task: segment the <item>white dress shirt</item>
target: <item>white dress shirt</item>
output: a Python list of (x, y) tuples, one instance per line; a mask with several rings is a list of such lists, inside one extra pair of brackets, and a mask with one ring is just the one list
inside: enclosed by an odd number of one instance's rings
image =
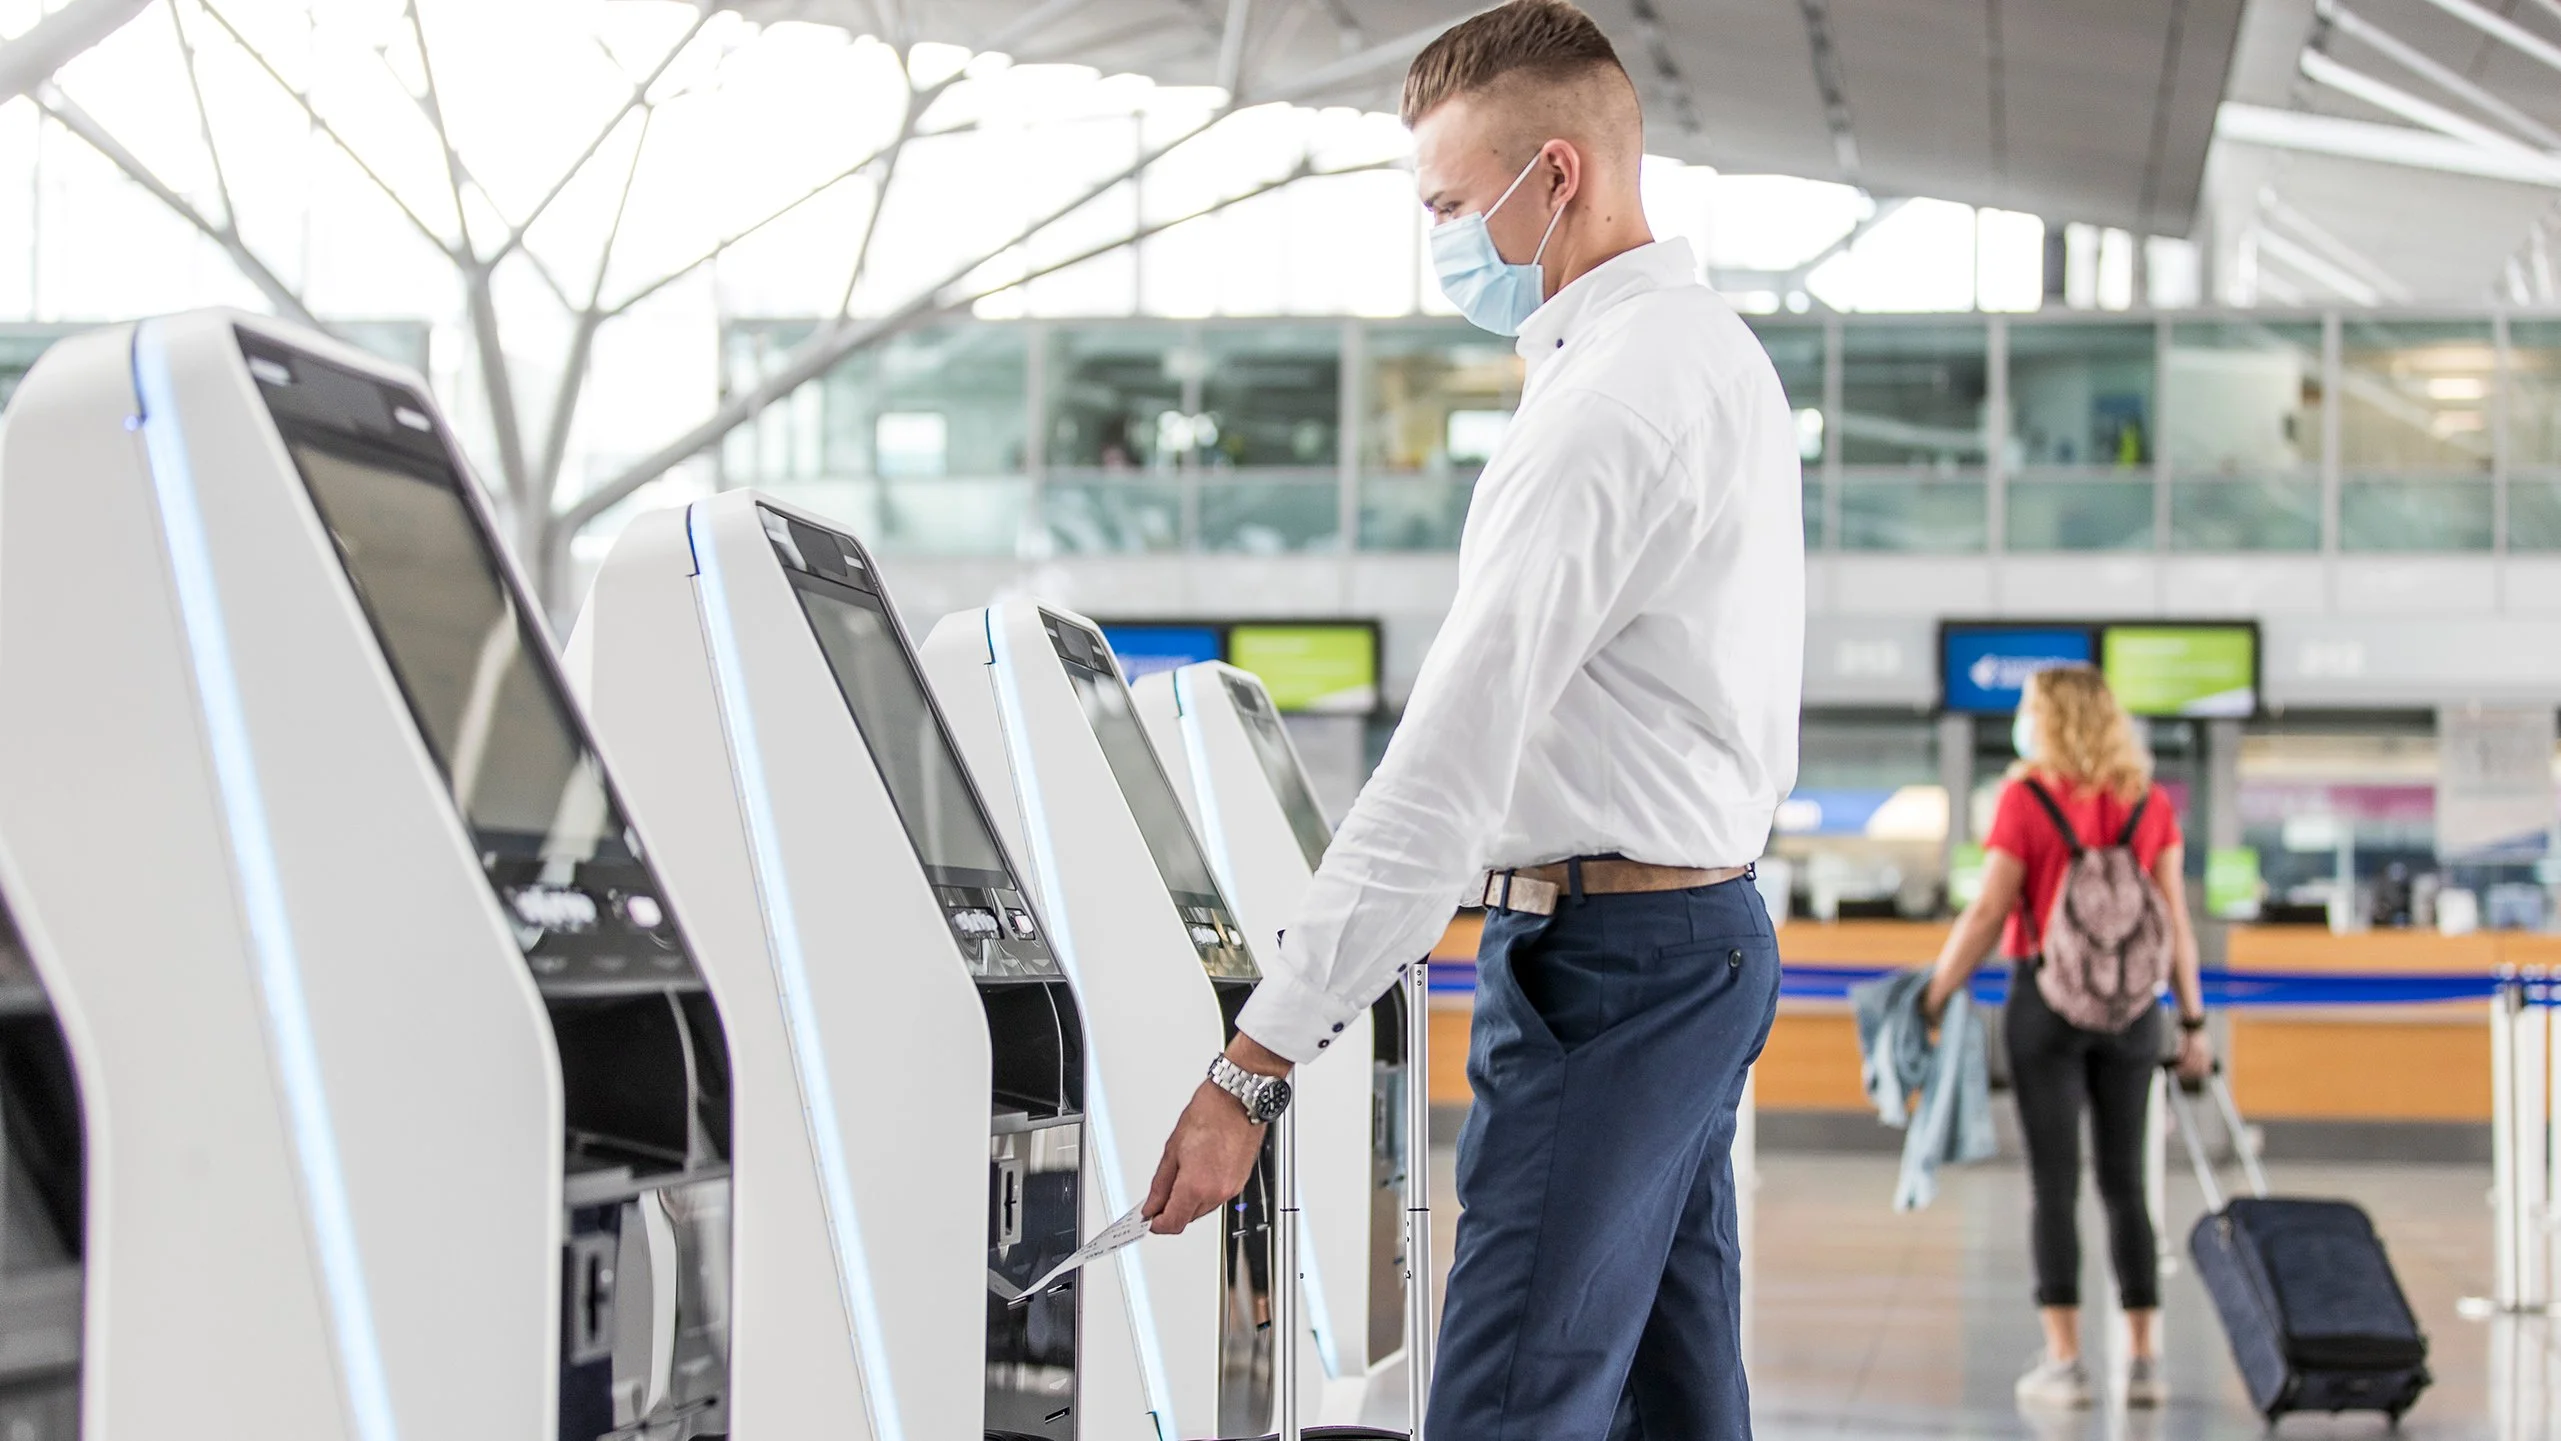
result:
[(1392, 744), (1333, 839), (1239, 1027), (1290, 1060), (1307, 1062), (1439, 938), (1465, 885), (1483, 871), (1611, 852), (1652, 864), (1718, 868), (1756, 860), (1796, 771), (1804, 606), (1801, 476), (1793, 417), (1758, 339), (1698, 276), (1689, 244), (1671, 239), (1619, 255), (1569, 284), (1525, 321), (1517, 347), (1528, 365), (1521, 405), (1476, 487), (1462, 537), (1456, 598), (1427, 656)]

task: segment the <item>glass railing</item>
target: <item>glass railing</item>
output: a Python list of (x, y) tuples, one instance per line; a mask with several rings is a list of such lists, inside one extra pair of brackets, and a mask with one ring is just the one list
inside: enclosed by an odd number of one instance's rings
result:
[[(2217, 312), (2101, 317), (2063, 312), (2023, 316), (1776, 318), (1753, 321), (1785, 377), (1803, 460), (1803, 517), (1809, 550), (1859, 554), (2561, 553), (2561, 422), (2545, 397), (2561, 393), (2561, 317)], [(1511, 353), (1458, 321), (1408, 320), (1196, 327), (1191, 339), (1234, 365), (1307, 366), (1285, 428), (1246, 391), (1168, 375), (1163, 356), (1120, 370), (1021, 366), (981, 385), (897, 390), (892, 366), (841, 377), (851, 431), (769, 426), (723, 452), (728, 484), (763, 484), (856, 527), (889, 552), (960, 555), (1448, 553), (1458, 547), (1480, 464), (1516, 401)], [(1185, 327), (1102, 321), (965, 323), (993, 331), (1024, 324), (1089, 359), (1183, 339)], [(843, 479), (827, 470), (893, 459), (889, 421), (914, 428), (948, 469), (1024, 468), (1022, 475)], [(1009, 406), (1052, 423), (1010, 425), (994, 445), (978, 445), (981, 414)], [(1077, 388), (1098, 375), (1118, 386), (1099, 401)]]
[(1453, 551), (1457, 548), (1474, 485), (1474, 477), (1387, 474), (1363, 476), (1359, 490), (1359, 547), (1366, 551), (1403, 552)]
[(2349, 551), (2394, 552), (2488, 551), (2494, 546), (2496, 520), (2496, 490), (2489, 476), (2470, 472), (2360, 472), (2342, 476), (2339, 500), (2340, 549)]
[(2509, 483), (2508, 542), (2510, 550), (2544, 552), (2561, 551), (2561, 473), (2537, 471), (2511, 475)]
[(2321, 547), (2322, 487), (2318, 473), (2280, 472), (2262, 473), (2173, 473), (2170, 482), (2170, 545), (2175, 550), (2193, 552), (2315, 551)]
[(1958, 553), (1982, 552), (1988, 543), (1988, 511), (1986, 479), (1980, 471), (1962, 470), (1943, 472), (1911, 469), (1857, 467), (1842, 471), (1838, 550)]
[(2006, 494), (2006, 549), (2021, 552), (2150, 550), (2155, 545), (2155, 486), (2150, 473), (2098, 467), (2042, 467), (2012, 475)]
[(1342, 548), (1341, 488), (1337, 474), (1329, 470), (1293, 473), (1211, 472), (1197, 478), (1197, 550), (1254, 554), (1280, 554), (1333, 551)]

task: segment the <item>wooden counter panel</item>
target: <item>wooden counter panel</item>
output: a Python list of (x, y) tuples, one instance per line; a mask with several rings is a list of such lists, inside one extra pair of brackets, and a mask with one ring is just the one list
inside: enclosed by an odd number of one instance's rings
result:
[(2242, 1014), (2232, 1017), (2229, 1066), (2237, 1103), (2251, 1119), (2486, 1121), (2491, 1118), (2490, 1041), (2487, 1020), (2378, 1022)]
[(2501, 963), (2503, 950), (2514, 949), (2514, 942), (2548, 939), (2477, 932), (2453, 937), (2418, 931), (2377, 931), (2336, 935), (2320, 927), (2234, 927), (2228, 933), (2229, 965), (2236, 971), (2488, 975)]
[(1466, 1074), (1473, 1006), (1464, 1000), (1454, 1003), (1446, 998), (1435, 998), (1429, 1013), (1429, 1099), (1433, 1105), (1468, 1105), (1473, 1091)]
[(1822, 965), (1927, 966), (1935, 960), (1950, 928), (1946, 922), (1846, 921), (1827, 924), (1808, 921), (1793, 921), (1778, 928), (1777, 937), (1781, 956), (1786, 963)]
[(1781, 1010), (1755, 1072), (1755, 1104), (1766, 1110), (1867, 1111), (1869, 1104), (1860, 1084), (1861, 1062), (1854, 1019), (1846, 1009)]

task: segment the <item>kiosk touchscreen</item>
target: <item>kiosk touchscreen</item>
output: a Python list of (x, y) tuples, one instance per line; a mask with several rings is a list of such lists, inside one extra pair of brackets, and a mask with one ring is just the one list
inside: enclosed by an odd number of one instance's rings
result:
[[(1323, 1063), (1298, 1069), (1299, 1186), (1305, 1242), (1300, 1256), (1313, 1366), (1302, 1363), (1300, 1375), (1323, 1382), (1310, 1403), (1315, 1421), (1342, 1424), (1405, 1425), (1402, 1173), (1406, 1030), (1404, 990), (1392, 987), (1369, 1013), (1351, 1022)], [(1255, 675), (1210, 660), (1147, 675), (1132, 687), (1138, 711), (1200, 834), (1223, 887), (1254, 945), (1274, 949), (1331, 837), (1331, 829), (1276, 707)]]
[[(1145, 1199), (1166, 1136), (1226, 1040), (1259, 972), (1139, 721), (1110, 651), (1092, 623), (1021, 600), (945, 617), (922, 648), (925, 667), (971, 771), (988, 794), (1014, 853), (1028, 858), (1052, 941), (1082, 1001), (1091, 1051), (1089, 1213), (1115, 1217)], [(1178, 1237), (1150, 1237), (1116, 1253), (1117, 1298), (1089, 1281), (1084, 1334), (1095, 1337), (1108, 1305), (1125, 1305), (1145, 1393), (1108, 1407), (1088, 1402), (1089, 1436), (1192, 1437), (1262, 1434), (1274, 1426), (1273, 1151), (1267, 1137), (1264, 1159), (1221, 1225), (1195, 1224)]]
[(1105, 1427), (1078, 1427), (1077, 1277), (1017, 1305), (1019, 1291), (1077, 1248), (1084, 1063), (1078, 1003), (944, 728), (869, 557), (850, 535), (748, 491), (638, 518), (606, 559), (569, 646), (568, 664), (634, 807), (647, 816), (703, 965), (721, 996), (736, 1042), (737, 1198), (735, 1416), (742, 1436), (858, 1436), (911, 1439), (1112, 1437)]
[(0, 1437), (13, 1441), (79, 1441), (85, 1175), (80, 1095), (66, 1041), (28, 950), (5, 905), (0, 903)]
[(56, 346), (20, 386), (0, 448), (0, 777), (0, 817), (46, 843), (21, 856), (20, 917), (45, 935), (56, 1003), (79, 1022), (93, 1170), (86, 1402), (110, 1435), (192, 1435), (213, 1428), (303, 1439), (537, 1435), (665, 1441), (726, 1434), (730, 1127), (725, 1034), (655, 872), (572, 705), (550, 647), (455, 446), (419, 382), (339, 344), (261, 319), (209, 312), (114, 329)]

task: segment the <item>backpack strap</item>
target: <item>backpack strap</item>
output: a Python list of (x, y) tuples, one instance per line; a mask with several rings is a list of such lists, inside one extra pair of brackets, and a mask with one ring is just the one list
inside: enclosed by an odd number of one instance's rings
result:
[(2152, 792), (2148, 787), (2145, 795), (2136, 803), (2125, 825), (2117, 843), (2120, 848), (2131, 849), (2136, 835), (2152, 797)]
[(2072, 825), (2050, 793), (2031, 776), (2021, 777), (2021, 783), (2041, 806), (2066, 842), (2073, 859), (2079, 859), (2085, 848)]

